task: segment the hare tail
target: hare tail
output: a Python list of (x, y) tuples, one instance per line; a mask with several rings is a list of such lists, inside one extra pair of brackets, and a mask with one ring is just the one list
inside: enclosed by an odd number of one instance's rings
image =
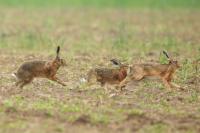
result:
[(16, 72), (11, 74), (14, 78), (17, 78), (17, 76)]
[(86, 83), (87, 81), (87, 79), (85, 78), (80, 78), (80, 82), (82, 83)]

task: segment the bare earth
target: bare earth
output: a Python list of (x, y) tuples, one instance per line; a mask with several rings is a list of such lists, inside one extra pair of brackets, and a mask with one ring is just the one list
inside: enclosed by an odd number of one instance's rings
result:
[[(188, 132), (186, 133), (200, 132), (200, 83), (199, 64), (196, 70), (192, 62), (200, 58), (200, 23), (199, 11), (194, 10), (188, 11), (152, 11), (116, 10), (99, 10), (85, 9), (75, 10), (71, 9), (61, 10), (56, 9), (52, 10), (40, 10), (0, 9), (0, 42), (1, 40), (0, 52), (0, 132), (5, 133), (44, 133), (89, 132), (93, 133), (108, 132), (159, 132)], [(148, 79), (138, 83), (130, 83), (122, 93), (112, 89), (108, 93), (97, 83), (90, 86), (85, 83), (81, 83), (80, 79), (85, 77), (88, 70), (93, 67), (99, 66), (110, 67), (109, 59), (115, 57), (130, 63), (145, 62), (163, 62), (164, 58), (160, 53), (163, 49), (167, 49), (173, 57), (180, 61), (182, 67), (177, 73), (177, 77), (175, 82), (185, 87), (184, 91), (176, 89), (169, 91), (158, 80), (152, 79)], [(22, 89), (16, 88), (14, 84), (16, 80), (11, 74), (16, 71), (20, 64), (25, 61), (34, 60), (49, 60), (55, 58), (55, 49), (57, 45), (61, 45), (61, 56), (67, 60), (67, 67), (61, 68), (58, 73), (58, 77), (67, 84), (66, 88), (45, 79), (35, 79), (32, 84), (27, 86)]]

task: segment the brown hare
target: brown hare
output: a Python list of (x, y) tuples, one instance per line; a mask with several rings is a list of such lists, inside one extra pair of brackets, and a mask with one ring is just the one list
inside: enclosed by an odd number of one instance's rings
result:
[(23, 63), (19, 68), (16, 73), (14, 73), (18, 80), (16, 83), (16, 86), (20, 85), (20, 89), (21, 88), (25, 87), (23, 86), (28, 84), (36, 77), (38, 77), (47, 78), (60, 84), (64, 86), (65, 86), (65, 84), (59, 80), (56, 76), (56, 74), (58, 70), (61, 66), (66, 66), (66, 64), (65, 60), (60, 58), (59, 55), (60, 50), (60, 46), (58, 46), (57, 49), (57, 54), (55, 59), (51, 61), (39, 61), (41, 60), (35, 61), (31, 61)]
[(119, 86), (121, 90), (129, 81), (134, 80), (138, 81), (141, 80), (146, 77), (152, 76), (161, 78), (161, 79), (166, 87), (170, 89), (170, 88), (175, 87), (179, 88), (181, 87), (175, 84), (176, 83), (171, 83), (173, 76), (175, 72), (181, 66), (177, 63), (179, 62), (172, 59), (168, 56), (167, 52), (163, 51), (163, 54), (168, 58), (169, 62), (168, 64), (140, 64), (132, 65), (130, 68), (130, 72), (126, 78), (121, 82)]
[(91, 69), (88, 73), (88, 77), (87, 81), (90, 83), (92, 78), (95, 77), (96, 81), (101, 83), (101, 86), (104, 86), (106, 84), (118, 84), (123, 80), (124, 80), (127, 75), (127, 71), (128, 67), (127, 65), (123, 64), (119, 61), (115, 59), (110, 60), (112, 63), (119, 66), (119, 68), (99, 68)]

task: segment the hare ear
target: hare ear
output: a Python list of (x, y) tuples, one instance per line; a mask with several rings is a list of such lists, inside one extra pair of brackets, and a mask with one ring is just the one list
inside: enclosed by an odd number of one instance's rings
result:
[(121, 65), (121, 64), (118, 60), (114, 59), (109, 60), (115, 65)]
[(60, 46), (57, 47), (57, 53), (56, 51), (57, 55), (56, 57), (59, 57), (60, 50)]
[(163, 50), (163, 53), (169, 60), (170, 58), (167, 52)]

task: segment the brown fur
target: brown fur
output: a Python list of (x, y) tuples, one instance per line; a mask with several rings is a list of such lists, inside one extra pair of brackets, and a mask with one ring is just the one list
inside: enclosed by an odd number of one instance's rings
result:
[(168, 58), (169, 59), (169, 63), (167, 64), (138, 64), (134, 65), (130, 68), (130, 72), (126, 78), (121, 82), (119, 86), (120, 86), (121, 89), (129, 82), (132, 80), (136, 80), (137, 81), (141, 80), (146, 77), (152, 76), (161, 78), (164, 84), (167, 88), (175, 87), (179, 87), (177, 88), (181, 87), (175, 84), (176, 83), (171, 83), (174, 74), (176, 70), (180, 67), (177, 61), (171, 60), (165, 51), (164, 53)]
[(92, 77), (95, 77), (96, 81), (101, 83), (101, 86), (104, 86), (106, 84), (118, 84), (123, 80), (124, 80), (127, 75), (127, 70), (128, 66), (120, 63), (115, 60), (111, 60), (113, 63), (119, 65), (119, 68), (99, 68), (91, 69), (88, 74), (88, 82), (91, 82)]
[(38, 77), (47, 78), (60, 84), (64, 86), (66, 85), (60, 81), (56, 76), (56, 74), (60, 66), (65, 66), (66, 64), (65, 60), (64, 59), (60, 59), (59, 54), (60, 48), (58, 45), (57, 51), (57, 55), (55, 59), (51, 61), (34, 61), (24, 62), (19, 68), (15, 74), (18, 80), (16, 83), (16, 86), (20, 85), (20, 88), (23, 88), (23, 86), (29, 84), (34, 78)]

